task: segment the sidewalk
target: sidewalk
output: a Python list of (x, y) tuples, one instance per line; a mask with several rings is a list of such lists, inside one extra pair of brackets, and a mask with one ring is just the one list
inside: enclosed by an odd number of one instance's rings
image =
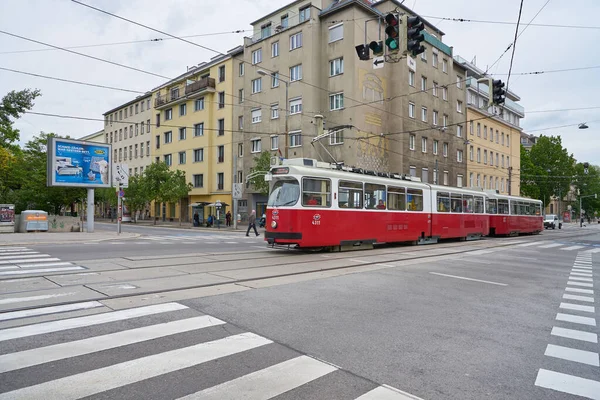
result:
[[(146, 227), (167, 228), (184, 229), (198, 231), (224, 231), (245, 232), (248, 226), (247, 222), (238, 223), (238, 228), (234, 230), (233, 225), (228, 227), (223, 223), (219, 228), (215, 225), (211, 227), (202, 226), (198, 227), (193, 227), (191, 223), (182, 221), (181, 226), (178, 221), (166, 221), (158, 220), (155, 225), (153, 220), (138, 220), (137, 223), (133, 222), (122, 223), (123, 226), (135, 226)], [(109, 223), (116, 224), (116, 220), (110, 221), (110, 219), (95, 218), (95, 222)]]
[(38, 233), (12, 233), (0, 234), (0, 248), (3, 246), (29, 245), (50, 244), (83, 243), (104, 241), (118, 239), (126, 239), (139, 237), (141, 235), (134, 233), (122, 233), (119, 235), (115, 232), (96, 232), (92, 233), (82, 232), (42, 232)]

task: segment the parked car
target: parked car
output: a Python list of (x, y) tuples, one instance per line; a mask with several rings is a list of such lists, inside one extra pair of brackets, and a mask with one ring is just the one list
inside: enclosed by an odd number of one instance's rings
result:
[(554, 214), (547, 214), (544, 218), (544, 228), (546, 229), (550, 228), (555, 229), (558, 227), (560, 230), (562, 227), (562, 222), (560, 221), (558, 216)]

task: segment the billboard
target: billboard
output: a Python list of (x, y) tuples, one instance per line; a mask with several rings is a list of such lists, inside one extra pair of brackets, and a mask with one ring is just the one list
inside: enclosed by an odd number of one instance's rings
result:
[(111, 145), (99, 143), (51, 137), (48, 144), (48, 159), (47, 186), (92, 187), (111, 187), (112, 178), (111, 175)]

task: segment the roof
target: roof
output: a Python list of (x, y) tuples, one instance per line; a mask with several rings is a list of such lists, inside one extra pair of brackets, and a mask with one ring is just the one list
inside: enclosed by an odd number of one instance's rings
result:
[(319, 14), (320, 18), (329, 14), (334, 13), (348, 6), (352, 5), (356, 5), (360, 6), (366, 10), (378, 15), (382, 16), (383, 14), (378, 10), (372, 7), (372, 3), (367, 0), (339, 0), (334, 2), (320, 12)]
[(281, 7), (270, 13), (266, 15), (265, 15), (258, 19), (250, 23), (250, 25), (253, 25), (278, 13), (294, 5), (307, 1), (307, 5), (313, 5), (309, 2), (311, 1), (303, 0), (296, 0), (291, 3), (284, 5), (286, 6)]
[(104, 129), (103, 129), (101, 130), (100, 130), (91, 134), (89, 134), (78, 139), (78, 140), (82, 140), (84, 141), (92, 139), (95, 137), (100, 136), (104, 137)]
[(147, 92), (143, 95), (137, 96), (136, 98), (126, 103), (120, 105), (102, 114), (105, 116), (114, 112), (122, 108), (124, 108), (136, 103), (143, 99), (151, 98), (152, 93), (151, 92)]

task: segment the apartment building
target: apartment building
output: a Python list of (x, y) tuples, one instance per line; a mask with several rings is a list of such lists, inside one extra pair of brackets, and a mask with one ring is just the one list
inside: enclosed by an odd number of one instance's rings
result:
[[(234, 90), (238, 95), (237, 101), (245, 106), (235, 110), (234, 119), (242, 132), (234, 135), (236, 145), (235, 180), (245, 183), (246, 173), (254, 164), (254, 156), (263, 151), (270, 151), (273, 155), (290, 158), (299, 157), (315, 158), (321, 161), (338, 162), (371, 170), (395, 172), (413, 175), (427, 182), (463, 186), (466, 175), (465, 149), (466, 95), (465, 86), (456, 82), (465, 76), (465, 69), (453, 60), (452, 48), (442, 42), (443, 33), (425, 21), (425, 51), (409, 66), (406, 59), (384, 64), (383, 68), (374, 69), (371, 61), (360, 61), (356, 54), (355, 45), (378, 39), (380, 26), (375, 20), (365, 25), (365, 20), (396, 10), (413, 15), (400, 1), (385, 0), (374, 3), (362, 0), (330, 1), (297, 0), (253, 22), (253, 36), (245, 38), (242, 60), (236, 60)], [(242, 216), (253, 207), (260, 215), (268, 200), (249, 185), (239, 203)], [(316, 115), (323, 115), (325, 135), (313, 142), (319, 131)]]
[(232, 137), (233, 111), (236, 105), (233, 94), (233, 57), (243, 52), (241, 46), (223, 55), (215, 56), (208, 62), (204, 62), (192, 67), (185, 73), (153, 90), (153, 136), (151, 145), (153, 161), (162, 161), (171, 167), (185, 172), (187, 181), (192, 183), (193, 188), (188, 197), (175, 204), (164, 205), (154, 204), (152, 212), (153, 216), (174, 219), (181, 217), (183, 221), (191, 221), (192, 216), (197, 212), (202, 223), (210, 215), (216, 215), (216, 202), (223, 204), (218, 213), (222, 220), (232, 204)]
[(506, 99), (504, 105), (500, 107), (493, 105), (488, 108), (489, 88), (485, 82), (478, 82), (479, 79), (490, 78), (481, 69), (459, 56), (455, 56), (455, 62), (462, 65), (467, 71), (466, 81), (467, 99), (468, 141), (467, 172), (469, 177), (468, 186), (497, 190), (500, 194), (520, 195), (520, 145), (522, 134), (519, 120), (525, 116), (523, 107), (517, 103), (521, 97), (509, 90), (506, 94)]
[(102, 130), (89, 134), (78, 139), (79, 140), (92, 142), (103, 143), (107, 143), (105, 140), (105, 133), (103, 128)]
[(113, 152), (113, 163), (120, 163), (127, 164), (130, 176), (141, 174), (147, 166), (151, 163), (150, 148), (152, 127), (151, 124), (152, 113), (151, 94), (148, 93), (104, 113), (104, 142), (112, 144)]

